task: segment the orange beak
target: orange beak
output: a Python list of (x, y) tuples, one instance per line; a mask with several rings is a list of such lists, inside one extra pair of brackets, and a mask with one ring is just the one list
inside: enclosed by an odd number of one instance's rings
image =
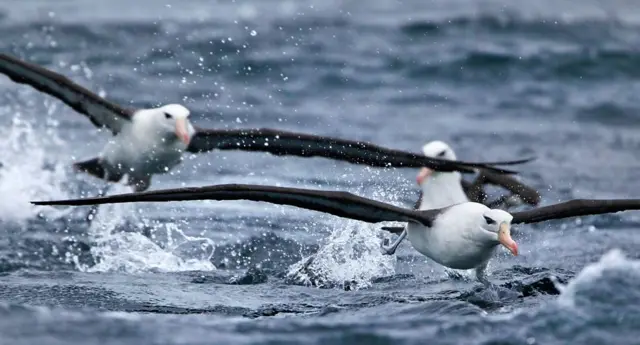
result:
[(510, 226), (505, 223), (501, 223), (498, 234), (498, 238), (499, 242), (511, 252), (514, 256), (518, 256), (518, 246), (516, 242), (511, 238), (510, 233)]
[(190, 140), (191, 139), (187, 129), (187, 122), (186, 118), (178, 118), (180, 119), (176, 119), (176, 133), (177, 137), (181, 140), (187, 145), (189, 144)]
[(429, 177), (432, 173), (434, 171), (428, 168), (422, 168), (418, 174), (416, 179), (418, 185), (421, 185), (425, 179)]

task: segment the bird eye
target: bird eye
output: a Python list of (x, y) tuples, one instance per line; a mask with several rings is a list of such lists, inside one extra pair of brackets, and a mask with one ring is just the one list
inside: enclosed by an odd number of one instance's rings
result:
[(492, 219), (486, 216), (484, 216), (484, 218), (487, 224), (494, 224), (496, 223), (495, 220)]
[(446, 153), (446, 150), (445, 150), (441, 152), (436, 156), (439, 157), (444, 157)]
[(172, 117), (172, 115), (168, 113), (165, 112), (164, 115), (166, 119), (171, 119)]

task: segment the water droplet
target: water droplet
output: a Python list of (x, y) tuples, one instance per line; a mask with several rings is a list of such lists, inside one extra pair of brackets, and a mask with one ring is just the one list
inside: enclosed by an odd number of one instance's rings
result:
[(252, 36), (256, 36), (257, 34), (258, 33), (254, 30), (251, 30), (250, 35)]

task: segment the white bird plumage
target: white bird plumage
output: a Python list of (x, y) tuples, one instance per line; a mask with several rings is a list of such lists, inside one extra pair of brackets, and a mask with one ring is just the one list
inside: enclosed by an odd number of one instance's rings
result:
[[(462, 178), (460, 172), (440, 172), (427, 168), (422, 168), (418, 174), (417, 181), (422, 190), (422, 197), (418, 209), (422, 210), (440, 208), (460, 203), (469, 201), (462, 187), (461, 182)], [(441, 158), (451, 160), (456, 160), (456, 155), (452, 148), (442, 141), (433, 141), (424, 145), (422, 149), (425, 156), (435, 158)]]
[(437, 216), (431, 228), (417, 223), (408, 223), (405, 230), (409, 241), (417, 251), (439, 264), (451, 269), (464, 270), (475, 269), (477, 279), (488, 285), (485, 272), (488, 263), (499, 244), (505, 245), (515, 256), (518, 252), (517, 244), (510, 238), (510, 228), (513, 217), (505, 211), (497, 209), (490, 209), (482, 204), (470, 202), (463, 202), (449, 207)]
[(108, 142), (98, 158), (106, 173), (115, 179), (124, 175), (128, 175), (128, 184), (133, 186), (136, 191), (147, 189), (153, 174), (165, 174), (181, 162), (183, 154), (187, 148), (191, 137), (196, 132), (188, 119), (190, 112), (186, 107), (178, 104), (170, 104), (157, 108), (137, 110), (133, 115), (131, 121), (124, 124), (121, 131)]
[[(457, 172), (440, 172), (424, 167), (423, 167), (418, 174), (416, 179), (422, 190), (421, 197), (417, 209), (422, 210), (437, 209), (467, 202), (469, 201), (461, 185), (461, 174)], [(428, 143), (423, 146), (423, 153), (427, 156), (448, 159), (456, 159), (455, 153), (450, 146), (443, 142), (436, 140)], [(393, 255), (408, 233), (406, 227), (401, 235), (388, 247), (382, 246), (382, 252), (386, 255)], [(413, 239), (409, 241), (413, 244)]]
[[(426, 210), (448, 207), (440, 216), (433, 227), (429, 228), (416, 223), (408, 223), (405, 229), (394, 243), (387, 247), (381, 247), (384, 255), (393, 255), (403, 240), (407, 238), (415, 250), (445, 267), (445, 272), (451, 276), (459, 276), (465, 272), (459, 270), (475, 269), (476, 276), (482, 283), (487, 283), (485, 271), (488, 263), (496, 248), (498, 228), (494, 224), (510, 224), (512, 217), (509, 213), (496, 209), (492, 210), (482, 204), (470, 202), (462, 187), (461, 181), (462, 177), (459, 172), (439, 172), (425, 167), (421, 169), (416, 178), (422, 192), (417, 209)], [(456, 160), (456, 154), (450, 146), (442, 141), (436, 140), (425, 144), (422, 149), (425, 156)], [(497, 223), (487, 224), (485, 219), (493, 219)]]

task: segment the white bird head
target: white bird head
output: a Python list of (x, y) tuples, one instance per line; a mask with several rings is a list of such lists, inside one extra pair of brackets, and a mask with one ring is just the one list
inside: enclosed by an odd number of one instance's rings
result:
[(191, 112), (185, 107), (179, 104), (170, 104), (155, 109), (153, 114), (155, 122), (159, 124), (161, 128), (165, 129), (169, 139), (178, 139), (188, 145), (191, 139), (191, 137), (195, 131), (188, 118)]
[[(424, 145), (422, 149), (425, 156), (433, 158), (445, 159), (450, 160), (456, 160), (456, 155), (452, 148), (447, 144), (442, 141), (435, 140), (437, 141), (432, 141)], [(421, 169), (416, 178), (418, 185), (422, 185), (425, 180), (435, 172), (431, 169), (425, 167)]]
[(456, 157), (455, 153), (451, 147), (443, 141), (436, 140), (428, 143), (423, 146), (422, 150), (425, 156), (436, 158), (446, 159), (455, 161)]
[(479, 220), (481, 228), (489, 235), (490, 239), (504, 246), (514, 255), (518, 255), (518, 244), (511, 238), (510, 231), (511, 223), (513, 216), (509, 213), (503, 210), (497, 209), (487, 209), (482, 215), (483, 219)]

